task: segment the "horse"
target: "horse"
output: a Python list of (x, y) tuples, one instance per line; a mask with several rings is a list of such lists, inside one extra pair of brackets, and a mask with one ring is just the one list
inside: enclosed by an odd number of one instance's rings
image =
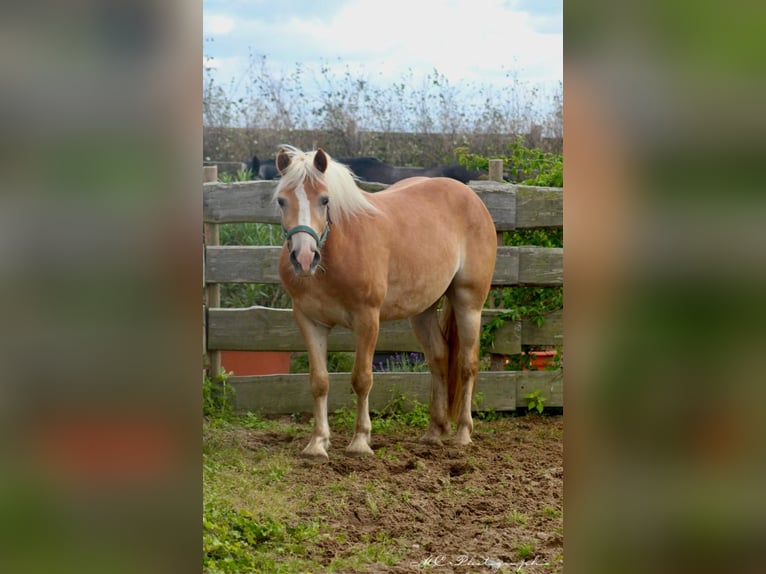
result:
[(245, 169), (249, 170), (252, 179), (271, 180), (278, 178), (278, 172), (275, 165), (275, 160), (271, 159), (261, 160), (254, 154), (251, 159), (245, 162)]
[[(464, 183), (480, 178), (483, 174), (479, 171), (468, 170), (464, 165), (454, 164), (426, 168), (420, 167), (398, 167), (388, 165), (374, 157), (367, 156), (365, 157), (343, 157), (334, 159), (339, 163), (347, 166), (359, 180), (387, 184), (392, 184), (403, 179), (416, 176), (435, 177), (448, 177)], [(260, 160), (255, 155), (244, 165), (250, 170), (253, 179), (271, 180), (279, 178), (279, 173), (273, 159)]]
[(350, 380), (356, 395), (356, 417), (354, 434), (345, 452), (353, 457), (372, 454), (368, 397), (373, 382), (372, 361), (381, 321), (408, 319), (425, 355), (431, 374), (430, 423), (420, 441), (439, 446), (451, 431), (450, 420), (457, 422), (453, 445), (470, 445), (473, 428), (471, 406), (477, 370), (482, 309), (491, 286), (496, 254), (496, 233), (492, 218), (483, 202), (469, 187), (453, 179), (417, 177), (399, 181), (383, 191), (369, 194), (358, 187), (350, 170), (321, 149), (307, 153), (290, 146), (281, 147), (275, 161), (281, 177), (273, 196), (280, 209), (284, 240), (278, 266), (280, 278), (293, 303), (293, 315), (308, 349), (314, 421), (311, 437), (301, 455), (327, 462), (330, 439), (327, 406), (329, 379), (327, 368), (327, 339), (336, 324), (352, 329), (355, 335), (355, 357)]
[(390, 166), (372, 157), (365, 157), (361, 158), (338, 158), (338, 162), (346, 165), (362, 180), (387, 184), (392, 184), (407, 178), (420, 176), (427, 177), (447, 177), (465, 184), (474, 179), (479, 179), (483, 173), (476, 171), (471, 171), (459, 164), (454, 164), (424, 168), (420, 167), (402, 167)]

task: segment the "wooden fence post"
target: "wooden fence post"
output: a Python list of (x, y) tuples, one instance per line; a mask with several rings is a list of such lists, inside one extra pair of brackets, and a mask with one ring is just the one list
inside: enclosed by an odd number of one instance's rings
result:
[(488, 178), (490, 181), (503, 182), (503, 159), (489, 159), (489, 173)]
[[(489, 180), (503, 183), (503, 159), (489, 159)], [(503, 371), (505, 367), (505, 356), (500, 354), (490, 353), (490, 370), (495, 371)], [(503, 246), (503, 232), (499, 231), (497, 233), (497, 246)]]
[[(219, 229), (218, 224), (212, 223), (205, 223), (204, 228), (204, 234), (203, 257), (205, 246), (217, 246), (220, 244)], [(206, 309), (213, 307), (220, 307), (220, 283), (210, 284), (205, 283), (205, 287), (206, 299), (205, 303)], [(213, 377), (221, 372), (221, 356), (220, 351), (209, 351), (206, 347), (207, 358), (208, 376)], [(214, 182), (218, 180), (217, 166), (203, 166), (203, 182)]]

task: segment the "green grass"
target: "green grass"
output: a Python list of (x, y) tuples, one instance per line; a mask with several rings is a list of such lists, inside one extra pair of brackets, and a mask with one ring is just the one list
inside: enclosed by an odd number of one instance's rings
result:
[(519, 559), (525, 560), (529, 559), (533, 557), (535, 553), (535, 548), (533, 544), (519, 544), (514, 547), (515, 552), (516, 552)]
[(528, 519), (524, 514), (516, 510), (513, 510), (506, 515), (506, 519), (509, 523), (517, 525), (525, 525)]

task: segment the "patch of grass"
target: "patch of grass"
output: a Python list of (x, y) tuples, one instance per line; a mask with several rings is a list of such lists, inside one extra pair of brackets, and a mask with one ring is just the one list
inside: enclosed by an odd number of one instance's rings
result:
[(228, 420), (233, 414), (232, 401), (234, 397), (234, 389), (228, 383), (228, 378), (231, 373), (224, 372), (213, 377), (206, 376), (203, 381), (202, 394), (203, 392), (203, 415), (212, 419), (217, 419)]
[(341, 572), (367, 571), (370, 565), (385, 566), (391, 567), (399, 563), (406, 553), (406, 550), (388, 538), (383, 531), (374, 536), (366, 535), (362, 536), (362, 543), (354, 545), (347, 550), (349, 555), (333, 559), (326, 569), (323, 568), (317, 571)]
[[(389, 403), (380, 410), (373, 413), (376, 420), (385, 420), (405, 426), (417, 428), (424, 428), (429, 425), (430, 419), (429, 408), (427, 404), (422, 403), (415, 399), (410, 400), (404, 395), (398, 395), (390, 400)], [(373, 422), (373, 430), (375, 430), (375, 425)], [(390, 422), (386, 428), (390, 428)]]
[[(371, 411), (371, 425), (373, 433), (395, 432), (407, 428), (426, 428), (430, 421), (429, 406), (414, 399), (408, 399), (402, 394), (391, 399), (388, 404), (378, 411)], [(351, 430), (355, 427), (356, 410), (349, 407), (343, 406), (333, 412), (331, 425), (341, 429)]]
[(524, 560), (530, 559), (534, 556), (535, 552), (535, 548), (533, 544), (530, 543), (526, 544), (518, 544), (514, 547), (514, 551), (516, 552), (519, 559)]
[(544, 516), (553, 518), (557, 518), (562, 516), (562, 512), (561, 510), (546, 506), (546, 507), (543, 508), (542, 513)]
[(331, 427), (340, 428), (346, 430), (351, 430), (355, 427), (356, 411), (346, 406), (342, 406), (334, 411), (332, 414), (332, 418)]
[(517, 510), (514, 510), (506, 514), (506, 519), (509, 523), (522, 526), (527, 523), (527, 516)]
[[(319, 534), (319, 523), (297, 523), (291, 526), (273, 519), (269, 516), (257, 515), (245, 510), (238, 510), (224, 503), (207, 503), (203, 510), (203, 567), (206, 572), (216, 573), (268, 571), (272, 572), (291, 571), (296, 568), (304, 569), (308, 562), (300, 557), (306, 552), (306, 542), (316, 539)], [(285, 558), (277, 561), (270, 556), (271, 551)]]
[(394, 452), (389, 451), (387, 448), (383, 447), (374, 452), (377, 457), (390, 462), (399, 462), (399, 456)]

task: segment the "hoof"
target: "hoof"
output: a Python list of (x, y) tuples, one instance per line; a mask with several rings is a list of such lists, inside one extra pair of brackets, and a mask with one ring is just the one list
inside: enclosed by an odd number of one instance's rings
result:
[(317, 445), (310, 444), (302, 451), (301, 455), (304, 459), (309, 460), (313, 462), (329, 462), (329, 457), (325, 449)]
[(469, 432), (462, 432), (458, 431), (451, 443), (456, 446), (466, 446), (471, 445), (473, 441), (472, 440)]
[(364, 447), (356, 447), (352, 448), (351, 446), (347, 447), (345, 451), (348, 456), (355, 457), (374, 456), (374, 452), (369, 446), (365, 445)]
[(374, 455), (374, 453), (365, 438), (359, 438), (355, 439), (347, 446), (345, 451), (348, 456), (357, 457), (369, 456)]
[(424, 434), (418, 441), (422, 444), (434, 446), (443, 446), (443, 442), (439, 436), (435, 436), (428, 433)]

